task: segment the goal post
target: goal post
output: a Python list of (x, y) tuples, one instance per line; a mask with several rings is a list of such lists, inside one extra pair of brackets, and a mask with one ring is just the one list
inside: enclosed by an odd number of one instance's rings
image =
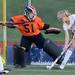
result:
[(3, 57), (6, 63), (6, 53), (7, 41), (7, 30), (5, 24), (6, 26), (6, 0), (2, 0), (2, 15), (3, 25), (4, 23), (3, 28)]

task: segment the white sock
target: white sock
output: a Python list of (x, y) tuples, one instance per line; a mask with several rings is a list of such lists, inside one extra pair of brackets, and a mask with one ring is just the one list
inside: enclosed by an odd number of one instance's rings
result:
[(4, 67), (2, 61), (2, 57), (0, 55), (0, 71), (1, 73), (4, 69)]
[(60, 67), (60, 69), (64, 69), (65, 66), (69, 59), (72, 54), (72, 51), (71, 50), (67, 50), (66, 54), (65, 55), (64, 59), (61, 64)]

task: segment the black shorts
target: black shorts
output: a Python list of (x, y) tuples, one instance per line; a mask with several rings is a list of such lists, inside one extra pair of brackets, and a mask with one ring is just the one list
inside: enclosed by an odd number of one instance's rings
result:
[(29, 47), (30, 48), (32, 43), (36, 44), (36, 45), (39, 49), (44, 47), (43, 46), (43, 45), (45, 41), (45, 39), (42, 34), (38, 34), (40, 35), (32, 36), (27, 37), (29, 36), (22, 36), (21, 40), (21, 44), (20, 45), (28, 49), (29, 51)]

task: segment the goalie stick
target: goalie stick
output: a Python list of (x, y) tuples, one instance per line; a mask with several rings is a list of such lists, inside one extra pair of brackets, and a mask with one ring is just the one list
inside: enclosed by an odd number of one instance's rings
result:
[(5, 26), (5, 25), (6, 24), (14, 24), (12, 25), (19, 24), (23, 24), (27, 21), (19, 22), (14, 23), (11, 21), (6, 21), (6, 23), (4, 24), (3, 21), (0, 21), (0, 25)]

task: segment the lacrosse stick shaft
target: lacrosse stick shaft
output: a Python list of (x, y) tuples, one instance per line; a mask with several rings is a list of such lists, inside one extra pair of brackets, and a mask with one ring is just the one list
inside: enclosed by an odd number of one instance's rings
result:
[(61, 53), (55, 60), (51, 65), (49, 68), (50, 69), (52, 69), (57, 62), (65, 52), (65, 51), (64, 49)]
[(1, 21), (0, 20), (0, 25), (3, 26), (8, 26), (5, 24), (10, 24), (14, 25), (19, 24), (23, 24), (27, 22), (28, 21), (22, 22), (18, 22), (14, 23), (11, 21), (6, 21), (6, 23), (4, 23)]
[(61, 57), (71, 45), (73, 41), (74, 37), (75, 39), (75, 33), (73, 37), (73, 38), (70, 42), (66, 48), (67, 49), (63, 48), (66, 49), (61, 52), (61, 53), (51, 65), (49, 68), (50, 69), (54, 67), (54, 66)]

